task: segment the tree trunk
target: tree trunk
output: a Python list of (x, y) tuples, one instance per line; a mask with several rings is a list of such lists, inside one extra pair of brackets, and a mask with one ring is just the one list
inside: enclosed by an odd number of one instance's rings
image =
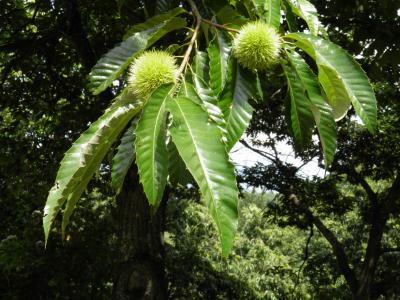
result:
[(369, 238), (362, 270), (360, 276), (358, 289), (354, 299), (359, 300), (369, 300), (373, 298), (371, 298), (372, 286), (374, 282), (374, 278), (377, 266), (377, 264), (381, 254), (381, 243), (385, 225), (389, 215), (381, 213), (381, 209), (377, 207), (373, 212), (373, 219), (371, 227), (369, 234)]
[(137, 167), (133, 165), (127, 175), (121, 192), (117, 198), (117, 214), (119, 245), (119, 262), (114, 277), (113, 300), (162, 300), (167, 299), (167, 286), (164, 267), (164, 253), (162, 233), (163, 233), (164, 215), (166, 199), (165, 196), (160, 207), (157, 212), (153, 214), (149, 205), (138, 178)]

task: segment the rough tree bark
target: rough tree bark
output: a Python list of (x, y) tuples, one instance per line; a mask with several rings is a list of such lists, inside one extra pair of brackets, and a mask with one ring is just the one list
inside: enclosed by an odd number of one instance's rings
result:
[(161, 205), (157, 213), (152, 214), (147, 200), (139, 180), (136, 166), (132, 166), (127, 175), (121, 192), (117, 198), (117, 215), (119, 242), (119, 262), (116, 267), (114, 278), (113, 297), (114, 300), (163, 300), (167, 298), (167, 286), (164, 268), (164, 252), (162, 234), (163, 230), (165, 206), (167, 194), (165, 194)]

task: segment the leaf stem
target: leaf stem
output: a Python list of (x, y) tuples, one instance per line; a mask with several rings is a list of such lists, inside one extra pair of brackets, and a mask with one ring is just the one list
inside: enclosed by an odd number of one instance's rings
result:
[(227, 27), (223, 25), (213, 22), (209, 20), (205, 19), (202, 18), (201, 21), (217, 28), (227, 31), (237, 33), (239, 33), (239, 30)]

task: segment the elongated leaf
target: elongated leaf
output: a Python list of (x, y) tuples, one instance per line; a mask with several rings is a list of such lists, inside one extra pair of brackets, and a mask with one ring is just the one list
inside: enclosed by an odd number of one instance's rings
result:
[(333, 114), (336, 121), (338, 121), (345, 117), (347, 113), (351, 106), (351, 100), (346, 91), (346, 89), (339, 75), (336, 70), (330, 68), (320, 64), (319, 69), (319, 75), (318, 73), (319, 80), (327, 96), (328, 101), (331, 106), (333, 110)]
[(312, 131), (314, 126), (314, 122), (313, 115), (311, 109), (311, 103), (307, 98), (305, 89), (302, 84), (301, 80), (293, 67), (286, 62), (282, 64), (287, 80), (291, 102), (290, 100), (290, 118), (291, 122), (292, 130), (297, 148), (301, 150), (310, 143), (311, 139)]
[(268, 23), (276, 28), (279, 28), (280, 24), (280, 15), (281, 17), (280, 8), (280, 0), (267, 0), (266, 2), (265, 0), (265, 5), (267, 13), (267, 23)]
[(243, 15), (238, 13), (238, 11), (233, 8), (229, 5), (222, 7), (218, 12), (216, 16), (218, 21), (220, 24), (224, 24), (231, 28), (238, 29), (243, 25), (248, 22), (248, 19), (243, 16)]
[(140, 106), (136, 106), (132, 104), (127, 105), (118, 107), (106, 113), (94, 123), (86, 130), (65, 154), (58, 171), (55, 184), (50, 191), (45, 205), (43, 223), (46, 242), (49, 234), (50, 228), (56, 216), (61, 209), (65, 202), (67, 202), (63, 217), (63, 233), (76, 202), (79, 198), (110, 147), (132, 117), (140, 111)]
[(146, 103), (136, 129), (136, 138), (135, 142), (136, 154), (136, 163), (138, 167), (139, 176), (150, 205), (157, 207), (161, 201), (167, 180), (168, 170), (168, 153), (166, 145), (166, 113), (165, 109), (167, 101), (171, 99), (170, 95), (174, 86), (168, 85), (159, 88), (154, 92)]
[[(126, 39), (133, 35), (134, 33), (144, 31), (148, 29), (150, 29), (177, 16), (187, 12), (184, 8), (180, 7), (178, 7), (169, 11), (159, 14), (158, 14), (151, 18), (147, 20), (143, 23), (137, 24), (128, 29), (124, 36), (124, 39)], [(161, 3), (165, 1), (158, 1), (158, 3), (162, 4), (162, 9), (163, 9), (167, 8), (166, 4)]]
[[(195, 65), (193, 77), (193, 81), (196, 89), (197, 94), (201, 100), (202, 105), (208, 113), (210, 118), (215, 122), (216, 122), (222, 133), (225, 138), (226, 135), (226, 123), (221, 110), (218, 105), (218, 99), (214, 93), (214, 91), (207, 85), (206, 80), (208, 76), (208, 72), (209, 68), (208, 64), (207, 55), (205, 52), (197, 51), (195, 59)], [(190, 97), (191, 100), (196, 102), (197, 101), (191, 98), (195, 97)]]
[(209, 58), (206, 52), (201, 51), (197, 50), (196, 55), (194, 59), (194, 74), (197, 75), (193, 79), (194, 83), (196, 84), (195, 80), (200, 80), (201, 84), (208, 87), (210, 71), (209, 70)]
[(227, 84), (227, 88), (225, 92), (221, 97), (220, 104), (224, 113), (227, 117), (226, 121), (227, 125), (227, 150), (230, 151), (246, 130), (250, 122), (254, 109), (249, 102), (249, 98), (255, 98), (257, 94), (256, 79), (255, 75), (248, 72), (237, 65), (231, 76), (229, 76), (232, 81)]
[(210, 87), (217, 96), (221, 93), (225, 85), (226, 81), (227, 72), (228, 66), (228, 61), (230, 53), (230, 49), (227, 38), (222, 31), (215, 31), (215, 38), (210, 44), (207, 50), (209, 57), (209, 69)]
[(291, 32), (295, 32), (299, 31), (298, 28), (298, 24), (296, 19), (296, 15), (294, 13), (292, 9), (292, 7), (289, 3), (289, 0), (282, 0), (282, 7), (285, 13), (285, 16), (286, 22)]
[[(296, 45), (302, 49), (316, 61), (319, 72), (318, 77), (327, 95), (329, 102), (333, 108), (341, 105), (347, 101), (350, 100), (357, 114), (371, 133), (375, 133), (377, 121), (377, 114), (376, 99), (368, 78), (360, 66), (348, 53), (338, 46), (331, 42), (308, 34), (300, 33), (291, 33), (285, 37), (296, 40)], [(347, 96), (344, 100), (340, 100), (339, 96)]]
[(135, 135), (135, 131), (137, 123), (137, 119), (135, 119), (122, 136), (121, 141), (117, 149), (117, 152), (113, 158), (112, 165), (112, 171), (111, 175), (112, 183), (113, 187), (117, 194), (119, 194), (123, 185), (124, 180), (127, 173), (130, 167), (134, 160), (135, 156), (135, 149), (134, 145)]
[(180, 155), (199, 186), (200, 190), (212, 217), (217, 225), (222, 246), (222, 254), (227, 257), (232, 246), (237, 226), (238, 210), (237, 212), (238, 193), (233, 166), (230, 162), (223, 143), (220, 131), (214, 123), (209, 121), (208, 115), (202, 108), (186, 98), (178, 98), (168, 102), (168, 108), (173, 116), (173, 122), (170, 129), (171, 135)]
[(299, 54), (294, 52), (289, 54), (289, 57), (293, 70), (297, 75), (308, 97), (312, 104), (311, 108), (319, 134), (324, 154), (325, 164), (327, 167), (332, 163), (336, 149), (337, 136), (336, 125), (333, 115), (332, 109), (322, 96), (320, 88), (318, 84), (317, 78), (307, 64)]
[(245, 9), (246, 9), (247, 13), (251, 20), (255, 20), (257, 19), (257, 15), (256, 6), (253, 0), (242, 0), (241, 2)]
[(174, 17), (145, 30), (140, 32), (135, 33), (103, 56), (96, 64), (89, 75), (90, 82), (89, 87), (93, 94), (98, 94), (103, 91), (121, 74), (137, 55), (157, 41), (160, 38), (169, 32), (186, 26), (186, 22), (183, 18)]
[(295, 14), (301, 18), (306, 22), (308, 27), (310, 30), (311, 34), (316, 36), (318, 35), (320, 23), (318, 19), (318, 14), (316, 9), (314, 5), (308, 1), (306, 0), (287, 0), (287, 3), (290, 5), (293, 12)]
[(276, 28), (279, 28), (280, 24), (280, 0), (253, 0), (254, 3), (259, 15), (264, 19), (267, 23)]
[[(72, 214), (77, 202), (96, 170), (98, 169), (101, 162), (111, 146), (131, 119), (140, 111), (141, 106), (129, 105), (121, 107), (117, 109), (122, 109), (121, 115), (110, 120), (109, 124), (103, 123), (101, 125), (100, 131), (96, 132), (91, 138), (89, 142), (85, 147), (80, 149), (83, 155), (81, 163), (85, 165), (84, 172), (81, 177), (81, 179), (75, 178), (78, 182), (72, 193), (67, 200), (66, 206), (63, 212), (62, 229), (62, 235), (65, 236), (65, 229), (69, 222), (70, 217)], [(107, 129), (108, 126), (111, 129)]]

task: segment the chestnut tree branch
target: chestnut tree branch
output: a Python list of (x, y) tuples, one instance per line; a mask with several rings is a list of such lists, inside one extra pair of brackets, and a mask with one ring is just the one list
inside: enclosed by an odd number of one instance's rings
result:
[(235, 33), (239, 33), (239, 30), (232, 28), (227, 27), (224, 25), (219, 24), (206, 19), (203, 19), (202, 17), (201, 22), (206, 23), (217, 28), (227, 31)]
[(187, 48), (180, 66), (177, 72), (176, 78), (179, 83), (180, 79), (180, 78), (184, 71), (188, 62), (194, 45), (200, 29), (202, 17), (201, 16), (196, 5), (193, 0), (187, 0), (191, 7), (191, 9), (195, 18), (196, 22), (195, 28), (192, 36)]

